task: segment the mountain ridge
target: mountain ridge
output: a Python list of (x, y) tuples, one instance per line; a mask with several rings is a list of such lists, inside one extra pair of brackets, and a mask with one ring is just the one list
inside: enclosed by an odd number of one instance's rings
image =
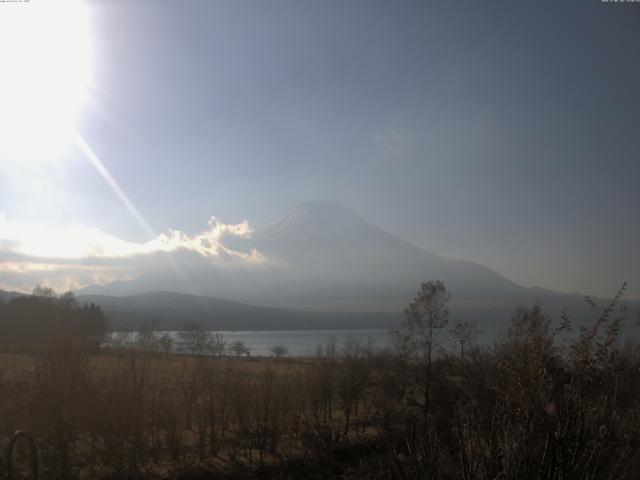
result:
[(179, 290), (169, 275), (137, 279), (131, 282), (118, 282), (108, 286), (88, 287), (77, 292), (81, 296), (91, 294), (120, 294), (126, 296), (161, 290), (190, 294), (202, 297), (212, 297), (265, 308), (313, 312), (331, 317), (334, 313), (398, 315), (414, 297), (423, 280), (442, 280), (452, 294), (451, 308), (454, 319), (507, 322), (512, 311), (519, 304), (541, 301), (551, 314), (557, 316), (564, 309), (584, 318), (590, 313), (584, 302), (584, 295), (555, 292), (539, 287), (523, 287), (481, 264), (468, 260), (447, 258), (409, 242), (367, 221), (346, 207), (333, 202), (312, 201), (302, 204), (277, 221), (254, 233), (251, 240), (254, 246), (269, 259), (269, 267), (253, 270), (185, 270), (193, 285), (200, 287), (197, 291)]
[[(451, 259), (414, 244), (375, 225), (338, 203), (315, 200), (301, 204), (286, 215), (268, 226), (255, 232), (251, 244), (268, 258), (273, 267), (259, 272), (195, 272), (184, 269), (195, 278), (194, 285), (216, 285), (189, 291), (173, 286), (169, 280), (154, 278), (141, 278), (127, 282), (119, 281), (103, 285), (91, 285), (78, 290), (78, 294), (93, 294), (122, 295), (152, 291), (165, 290), (224, 298), (241, 302), (274, 307), (285, 307), (291, 304), (315, 305), (350, 299), (360, 301), (396, 298), (399, 305), (411, 299), (422, 280), (441, 279), (454, 294), (465, 297), (523, 294), (535, 291), (520, 285), (480, 263), (464, 259)], [(207, 274), (215, 281), (207, 281)]]
[(138, 329), (145, 326), (160, 330), (178, 330), (184, 328), (186, 324), (197, 324), (209, 330), (330, 330), (388, 328), (395, 326), (401, 318), (399, 314), (378, 313), (316, 312), (270, 308), (252, 305), (223, 299), (172, 292), (160, 291), (122, 297), (114, 297), (103, 295), (78, 295), (79, 302), (92, 302), (101, 306), (114, 329)]

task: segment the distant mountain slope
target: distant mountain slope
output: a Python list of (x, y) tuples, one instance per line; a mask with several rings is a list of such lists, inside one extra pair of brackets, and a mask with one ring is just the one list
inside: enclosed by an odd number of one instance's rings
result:
[(154, 328), (162, 330), (180, 330), (186, 322), (197, 323), (208, 329), (215, 330), (293, 330), (330, 329), (391, 328), (401, 319), (400, 314), (378, 313), (348, 313), (312, 312), (267, 308), (213, 298), (169, 292), (151, 292), (146, 294), (122, 297), (95, 295), (80, 295), (77, 299), (81, 302), (93, 302), (103, 309), (113, 329), (136, 329), (146, 323)]
[(350, 309), (365, 311), (377, 310), (382, 301), (389, 305), (388, 309), (396, 311), (410, 300), (422, 281), (430, 279), (442, 279), (454, 294), (461, 297), (514, 294), (525, 290), (521, 287), (482, 265), (470, 261), (449, 259), (414, 245), (371, 224), (341, 205), (328, 202), (309, 202), (299, 207), (270, 227), (256, 233), (249, 242), (269, 259), (268, 265), (261, 268), (240, 270), (221, 269), (214, 266), (198, 268), (193, 263), (179, 264), (191, 281), (190, 285), (181, 284), (174, 272), (167, 272), (163, 275), (149, 275), (130, 282), (116, 282), (103, 286), (91, 286), (79, 291), (78, 294), (102, 294), (120, 296), (159, 290), (179, 291), (236, 300), (241, 302), (279, 307), (322, 308), (330, 309), (337, 305), (350, 305)]
[[(214, 298), (171, 292), (149, 292), (144, 294), (127, 296), (87, 295), (78, 295), (77, 300), (81, 303), (95, 303), (102, 308), (109, 322), (111, 330), (135, 330), (147, 325), (158, 330), (180, 330), (188, 323), (194, 323), (211, 330), (339, 330), (362, 329), (388, 329), (396, 326), (402, 317), (400, 313), (319, 312), (291, 310), (262, 307)], [(6, 302), (26, 294), (0, 290), (0, 300)]]
[[(398, 315), (413, 298), (423, 280), (443, 280), (452, 294), (452, 313), (455, 319), (474, 319), (505, 324), (515, 306), (540, 300), (548, 311), (557, 318), (563, 308), (581, 319), (591, 315), (581, 295), (554, 292), (539, 288), (524, 288), (482, 265), (470, 261), (449, 259), (412, 244), (369, 223), (345, 207), (332, 202), (310, 202), (302, 205), (269, 227), (255, 233), (249, 242), (268, 258), (267, 264), (255, 269), (225, 269), (210, 265), (203, 259), (180, 263), (180, 256), (175, 256), (183, 274), (189, 278), (189, 284), (181, 283), (172, 271), (139, 278), (131, 282), (116, 282), (110, 285), (89, 287), (78, 294), (134, 295), (152, 291), (176, 291), (210, 297), (223, 298), (247, 304), (279, 308), (333, 312), (383, 312)], [(274, 324), (295, 324), (299, 321), (288, 310), (279, 317), (271, 311), (263, 312)], [(233, 311), (244, 313), (233, 318), (257, 318), (251, 309), (242, 309), (237, 305)], [(223, 312), (222, 304), (205, 303), (209, 309)], [(135, 306), (130, 299), (126, 315), (134, 315)], [(231, 322), (232, 315), (225, 313), (226, 323)]]
[(7, 302), (14, 298), (22, 296), (26, 295), (25, 294), (18, 292), (0, 290), (0, 301), (5, 302)]
[(441, 279), (457, 295), (511, 294), (520, 291), (521, 287), (486, 267), (470, 261), (448, 259), (428, 250), (418, 247), (371, 224), (341, 205), (327, 202), (310, 202), (301, 206), (270, 227), (256, 234), (255, 241), (258, 249), (270, 258), (279, 262), (293, 274), (313, 278), (316, 282), (325, 281), (334, 282), (337, 288), (335, 294), (338, 298), (406, 298), (418, 288), (420, 282), (429, 279)]

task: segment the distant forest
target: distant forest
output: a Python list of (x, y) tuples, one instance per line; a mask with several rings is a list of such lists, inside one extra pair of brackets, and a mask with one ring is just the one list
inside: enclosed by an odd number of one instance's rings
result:
[(22, 296), (11, 299), (6, 303), (0, 302), (0, 346), (4, 351), (19, 350), (30, 350), (58, 340), (72, 341), (91, 348), (97, 348), (107, 332), (108, 324), (106, 317), (100, 307), (92, 303), (80, 304), (71, 291), (58, 296), (53, 289), (37, 286), (31, 296)]

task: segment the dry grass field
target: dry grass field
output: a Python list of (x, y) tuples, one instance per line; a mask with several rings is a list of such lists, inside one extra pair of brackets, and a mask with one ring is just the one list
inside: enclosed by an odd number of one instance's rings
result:
[(55, 351), (37, 355), (0, 353), (0, 388), (3, 394), (0, 406), (6, 411), (0, 432), (7, 436), (19, 428), (25, 428), (33, 434), (43, 452), (59, 452), (45, 463), (51, 478), (74, 478), (82, 474), (104, 478), (119, 478), (132, 474), (163, 478), (188, 475), (203, 470), (225, 475), (238, 470), (270, 468), (281, 463), (284, 455), (292, 460), (323, 449), (326, 442), (334, 442), (339, 434), (354, 439), (370, 438), (370, 433), (363, 421), (370, 411), (364, 399), (364, 358), (358, 359), (358, 382), (342, 381), (341, 388), (334, 384), (338, 369), (345, 368), (345, 360), (198, 356), (129, 350), (89, 354), (67, 351)]
[[(217, 366), (228, 365), (239, 374), (247, 374), (256, 375), (269, 371), (279, 374), (302, 372), (315, 362), (315, 358), (282, 358), (278, 359), (266, 357), (241, 357), (227, 356), (221, 359), (213, 358), (194, 357), (190, 355), (177, 353), (148, 355), (144, 352), (138, 352), (137, 357), (150, 363), (151, 370), (162, 372), (168, 377), (178, 378), (186, 373), (192, 373), (205, 362), (216, 362)], [(38, 356), (22, 353), (0, 353), (0, 374), (5, 380), (26, 377), (35, 373)], [(95, 373), (104, 375), (128, 367), (136, 355), (129, 352), (106, 351), (89, 355), (87, 359), (91, 368)]]

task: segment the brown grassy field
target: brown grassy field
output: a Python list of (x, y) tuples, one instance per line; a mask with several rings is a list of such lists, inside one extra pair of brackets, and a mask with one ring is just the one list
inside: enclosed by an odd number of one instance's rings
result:
[[(230, 365), (237, 373), (256, 375), (269, 370), (277, 374), (296, 372), (301, 372), (317, 360), (313, 358), (282, 358), (278, 359), (267, 357), (241, 357), (227, 356), (221, 359), (216, 358), (208, 360)], [(190, 355), (172, 353), (168, 354), (159, 354), (148, 355), (140, 351), (137, 356), (151, 363), (154, 370), (162, 371), (169, 376), (178, 376), (190, 371), (194, 371), (205, 360), (201, 357), (194, 357)], [(0, 353), (0, 375), (4, 375), (5, 379), (17, 378), (35, 373), (38, 356), (22, 353)], [(126, 367), (131, 361), (131, 352), (123, 352), (111, 351), (92, 354), (88, 357), (90, 366), (95, 372), (104, 374)]]
[[(131, 350), (111, 350), (90, 355), (66, 350), (34, 355), (10, 353), (0, 354), (0, 387), (4, 393), (1, 408), (10, 413), (0, 425), (6, 436), (20, 427), (32, 431), (44, 451), (67, 452), (49, 465), (52, 475), (71, 478), (82, 472), (112, 479), (135, 471), (153, 477), (172, 478), (202, 469), (223, 474), (256, 466), (261, 469), (280, 463), (284, 455), (303, 458), (311, 450), (321, 448), (320, 443), (334, 440), (334, 430), (352, 438), (368, 436), (365, 426), (358, 426), (355, 404), (360, 402), (360, 418), (367, 411), (361, 398), (348, 398), (350, 427), (344, 428), (344, 413), (337, 399), (333, 378), (343, 360), (274, 358), (194, 356)], [(353, 385), (343, 382), (345, 390)]]

